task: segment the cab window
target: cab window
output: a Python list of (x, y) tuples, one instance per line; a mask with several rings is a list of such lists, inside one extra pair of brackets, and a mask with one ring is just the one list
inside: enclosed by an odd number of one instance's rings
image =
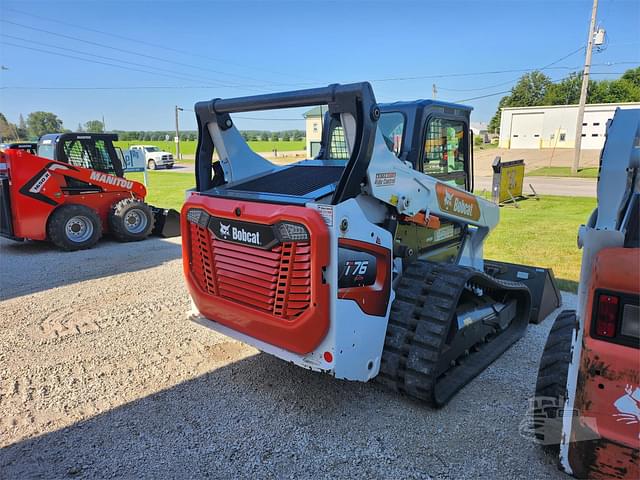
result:
[(399, 112), (382, 113), (378, 122), (378, 128), (382, 135), (389, 150), (398, 157), (400, 156), (404, 131), (405, 121), (404, 115)]
[(465, 158), (467, 149), (466, 132), (465, 122), (440, 118), (432, 118), (427, 125), (424, 148), (423, 163), (423, 172), (446, 182), (461, 186), (466, 185), (467, 175), (465, 169)]
[[(401, 151), (405, 122), (404, 114), (398, 112), (382, 113), (378, 122), (378, 128), (381, 132), (388, 149), (398, 157)], [(349, 155), (346, 144), (344, 130), (339, 120), (331, 118), (330, 129), (328, 155), (330, 159), (349, 159)]]
[(106, 173), (113, 174), (117, 174), (106, 144), (103, 140), (90, 141), (77, 139), (64, 141), (64, 151), (69, 163), (74, 166), (92, 169)]

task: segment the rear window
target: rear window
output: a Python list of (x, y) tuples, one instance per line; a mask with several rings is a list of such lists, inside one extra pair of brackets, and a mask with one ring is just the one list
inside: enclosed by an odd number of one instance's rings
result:
[(64, 142), (64, 151), (71, 165), (85, 168), (89, 168), (103, 172), (112, 174), (116, 174), (114, 166), (105, 142), (106, 141), (100, 140), (95, 141), (74, 139), (70, 140)]
[(39, 144), (37, 148), (37, 154), (38, 156), (50, 159), (54, 159), (54, 145), (51, 143), (47, 144)]
[[(388, 149), (398, 157), (400, 155), (405, 124), (405, 119), (403, 114), (399, 112), (387, 112), (381, 114), (377, 127), (382, 134)], [(345, 139), (344, 130), (338, 119), (332, 119), (330, 125), (330, 130), (328, 152), (329, 159), (340, 159), (349, 160), (349, 155)]]

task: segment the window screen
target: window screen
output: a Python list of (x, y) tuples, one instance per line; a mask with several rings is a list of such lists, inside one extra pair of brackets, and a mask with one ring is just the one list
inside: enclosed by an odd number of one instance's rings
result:
[(331, 130), (329, 146), (329, 157), (332, 159), (349, 159), (349, 155), (346, 143), (345, 137), (344, 130), (340, 123), (336, 121), (333, 129)]
[(111, 174), (116, 174), (116, 172), (106, 144), (104, 140), (95, 140), (97, 141), (73, 139), (64, 142), (64, 150), (70, 165), (86, 168), (88, 168)]
[(428, 122), (424, 148), (423, 167), (424, 173), (449, 181), (454, 181), (459, 185), (464, 185), (466, 179), (465, 164), (466, 147), (465, 132), (466, 128), (463, 122), (438, 118), (434, 118)]

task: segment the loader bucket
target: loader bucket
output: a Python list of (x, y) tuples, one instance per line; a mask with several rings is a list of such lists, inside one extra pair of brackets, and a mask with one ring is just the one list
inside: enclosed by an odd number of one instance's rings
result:
[(530, 289), (532, 306), (529, 323), (540, 324), (549, 314), (562, 305), (562, 299), (552, 269), (549, 269), (490, 260), (485, 260), (485, 272), (501, 280), (520, 282), (526, 285)]
[(155, 218), (155, 224), (152, 233), (152, 235), (166, 238), (180, 236), (181, 233), (180, 228), (180, 214), (176, 210), (170, 209), (163, 209), (155, 207), (152, 207)]

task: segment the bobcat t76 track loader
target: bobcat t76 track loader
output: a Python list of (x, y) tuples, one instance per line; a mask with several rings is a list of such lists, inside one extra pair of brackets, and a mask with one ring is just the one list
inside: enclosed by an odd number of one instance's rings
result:
[[(498, 222), (498, 206), (472, 194), (472, 161), (469, 122), (470, 108), (441, 102), (423, 101), (378, 105), (368, 82), (275, 94), (200, 102), (195, 108), (200, 133), (196, 159), (196, 188), (183, 207), (182, 220), (184, 271), (194, 306), (192, 320), (299, 366), (350, 380), (367, 381), (375, 378), (394, 389), (439, 407), (523, 335), (531, 317), (538, 318), (541, 303), (549, 304), (549, 292), (538, 295), (533, 316), (530, 289), (524, 284), (500, 278), (526, 278), (537, 289), (554, 284), (545, 270), (504, 264), (484, 265), (483, 241)], [(251, 151), (234, 125), (231, 113), (328, 104), (321, 150), (316, 158), (278, 167)]]

